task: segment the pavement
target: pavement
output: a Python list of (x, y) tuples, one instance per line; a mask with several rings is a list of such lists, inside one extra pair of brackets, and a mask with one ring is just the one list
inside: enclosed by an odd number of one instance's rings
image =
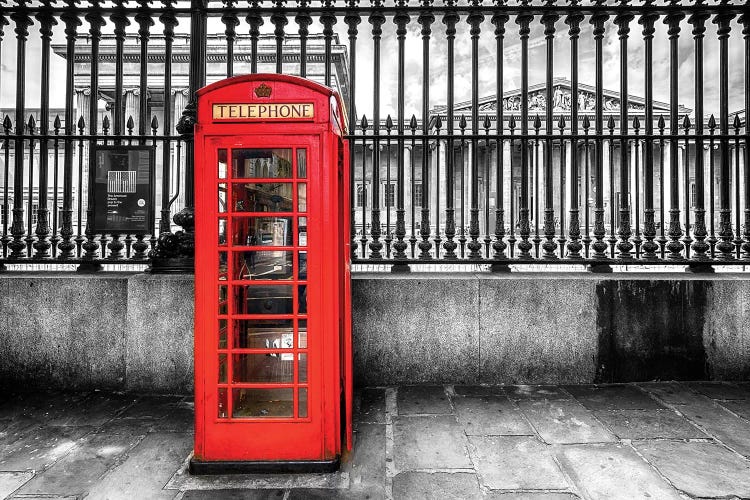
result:
[(330, 474), (276, 474), (220, 476), (192, 476), (185, 471), (193, 440), (193, 405), (191, 397), (140, 395), (98, 392), (69, 394), (53, 393), (0, 394), (0, 498), (57, 500), (88, 499), (278, 499), (481, 499), (514, 500), (629, 499), (750, 498), (750, 383), (686, 382), (656, 382), (619, 385), (531, 386), (410, 386), (360, 389), (356, 394), (355, 448), (343, 457), (341, 470)]

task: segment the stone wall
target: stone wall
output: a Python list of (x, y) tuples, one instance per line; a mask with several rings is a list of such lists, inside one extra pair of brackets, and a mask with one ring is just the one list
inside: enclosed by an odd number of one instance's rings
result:
[[(691, 275), (682, 273), (624, 274), (545, 273), (475, 274), (412, 273), (407, 275), (357, 274), (352, 279), (355, 384), (364, 385), (431, 383), (578, 383), (659, 380), (750, 380), (750, 274)], [(192, 391), (193, 279), (189, 276), (106, 273), (85, 276), (68, 273), (5, 273), (0, 274), (0, 385), (81, 389), (101, 388), (139, 392), (187, 393)]]

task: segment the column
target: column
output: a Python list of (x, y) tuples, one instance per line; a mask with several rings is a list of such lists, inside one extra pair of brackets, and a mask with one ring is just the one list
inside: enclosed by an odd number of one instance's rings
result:
[[(81, 116), (85, 122), (84, 134), (90, 133), (89, 118), (91, 103), (91, 89), (87, 87), (85, 88), (76, 88), (76, 122), (74, 128), (77, 136), (80, 131), (78, 123)], [(80, 194), (83, 206), (81, 217), (83, 217), (82, 223), (85, 224), (86, 210), (88, 206), (88, 184), (89, 150), (90, 146), (88, 141), (84, 141), (82, 153), (83, 167), (81, 174), (81, 190)], [(77, 208), (79, 194), (77, 191), (79, 183), (79, 149), (76, 143), (75, 152), (73, 183), (73, 187), (75, 195), (73, 203), (74, 211), (74, 219), (77, 219)]]
[[(171, 208), (171, 213), (176, 214), (184, 208), (185, 204), (185, 147), (182, 143), (179, 160), (177, 159), (177, 151), (176, 144), (172, 143), (172, 148), (171, 179), (172, 185), (170, 189), (173, 195), (179, 188), (179, 195), (175, 201)], [(173, 123), (175, 127), (181, 118), (186, 105), (188, 101), (188, 89), (175, 89), (173, 99)], [(176, 128), (166, 132), (172, 135), (177, 133)], [(178, 161), (180, 165), (180, 174), (178, 177), (177, 168)]]
[(125, 93), (125, 124), (124, 133), (127, 135), (129, 131), (127, 125), (131, 117), (133, 121), (133, 134), (138, 134), (138, 129), (140, 105), (139, 101), (140, 89), (136, 88), (131, 89), (127, 89)]
[(610, 141), (606, 139), (602, 141), (603, 163), (602, 167), (603, 177), (602, 187), (603, 191), (604, 219), (606, 229), (608, 229), (610, 222), (611, 202), (612, 204), (613, 193), (610, 193), (610, 167), (609, 169), (610, 158), (609, 153)]
[(512, 223), (510, 211), (510, 204), (512, 193), (512, 161), (511, 157), (512, 153), (511, 144), (509, 140), (503, 140), (503, 202), (505, 214), (504, 218), (506, 227), (506, 232), (507, 234)]
[[(410, 145), (405, 145), (404, 149), (398, 153), (404, 156), (404, 217), (406, 233), (405, 240), (409, 239), (411, 235), (412, 220), (411, 215), (412, 206), (414, 202), (411, 184), (412, 180), (411, 173), (412, 153), (413, 155), (412, 149)], [(410, 256), (410, 251), (408, 248), (406, 252)]]
[(671, 199), (670, 186), (672, 181), (671, 174), (670, 160), (672, 152), (670, 142), (665, 141), (664, 146), (664, 175), (662, 180), (663, 186), (664, 198), (660, 205), (662, 207), (665, 227), (664, 230), (666, 234), (668, 230), (669, 220), (669, 212), (671, 205)]

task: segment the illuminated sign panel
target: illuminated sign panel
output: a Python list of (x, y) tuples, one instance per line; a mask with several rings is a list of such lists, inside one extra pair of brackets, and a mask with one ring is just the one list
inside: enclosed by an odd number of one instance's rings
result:
[(223, 103), (221, 104), (213, 104), (212, 113), (213, 120), (218, 121), (249, 120), (310, 120), (314, 118), (314, 103)]

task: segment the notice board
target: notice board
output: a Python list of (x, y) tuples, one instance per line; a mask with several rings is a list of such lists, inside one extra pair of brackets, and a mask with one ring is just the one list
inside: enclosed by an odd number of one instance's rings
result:
[(154, 231), (155, 171), (155, 148), (151, 146), (100, 145), (93, 148), (92, 153), (95, 159), (95, 174), (93, 182), (94, 233), (128, 233), (133, 234), (144, 233), (149, 234)]

